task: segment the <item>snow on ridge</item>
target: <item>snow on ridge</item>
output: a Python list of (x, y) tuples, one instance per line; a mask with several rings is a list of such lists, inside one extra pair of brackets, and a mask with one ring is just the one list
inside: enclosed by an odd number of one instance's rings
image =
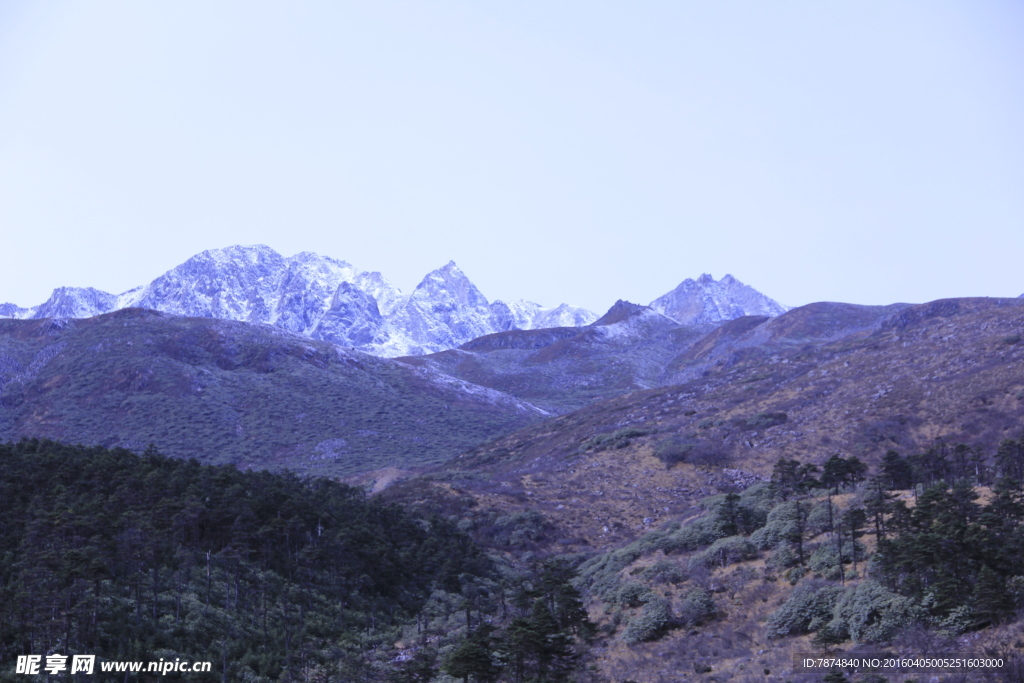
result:
[[(453, 348), (484, 335), (508, 330), (588, 326), (599, 319), (592, 311), (564, 304), (549, 308), (525, 300), (489, 301), (453, 261), (427, 274), (408, 296), (377, 272), (361, 271), (347, 262), (305, 251), (286, 258), (266, 245), (234, 246), (200, 252), (147, 284), (116, 295), (91, 288), (60, 287), (44, 303), (31, 308), (0, 303), (0, 318), (88, 317), (128, 307), (144, 307), (175, 315), (214, 318), (272, 325), (289, 332), (386, 357), (427, 354)], [(787, 309), (729, 274), (717, 281), (707, 273), (694, 280), (690, 278), (650, 304), (651, 314), (605, 332), (609, 335), (640, 334), (651, 325), (679, 324), (694, 325), (716, 324), (745, 315), (779, 315)]]
[(757, 315), (778, 316), (788, 309), (728, 274), (717, 281), (709, 274), (704, 273), (697, 280), (686, 279), (673, 290), (651, 302), (650, 306), (656, 311), (684, 325), (701, 325), (716, 324), (747, 315)]
[(89, 288), (58, 288), (46, 302), (32, 308), (0, 303), (0, 318), (88, 317), (128, 307), (142, 307), (182, 316), (216, 318), (276, 326), (286, 331), (388, 357), (429, 353), (455, 347), (484, 334), (516, 328), (531, 329), (548, 322), (586, 324), (597, 318), (593, 313), (564, 304), (551, 310), (523, 302), (510, 306), (499, 301), (489, 302), (453, 260), (425, 276), (412, 294), (405, 295), (378, 272), (363, 272), (345, 261), (305, 251), (286, 258), (266, 245), (237, 245), (200, 252), (146, 284), (116, 295)]

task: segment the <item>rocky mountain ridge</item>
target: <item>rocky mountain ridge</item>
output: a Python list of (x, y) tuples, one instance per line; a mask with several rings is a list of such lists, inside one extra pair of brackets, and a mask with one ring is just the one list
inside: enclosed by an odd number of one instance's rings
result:
[(708, 274), (703, 274), (697, 280), (686, 279), (672, 291), (654, 300), (650, 305), (652, 309), (684, 325), (698, 326), (721, 323), (743, 316), (755, 315), (772, 317), (780, 315), (786, 311), (785, 307), (728, 274), (717, 282)]
[[(59, 287), (46, 302), (32, 308), (0, 303), (0, 318), (30, 319), (51, 318), (85, 318), (130, 307), (146, 308), (176, 315), (271, 324), (302, 335), (385, 357), (425, 354), (453, 348), (482, 336), (505, 331), (587, 326), (598, 318), (597, 314), (565, 303), (549, 309), (529, 301), (489, 301), (453, 261), (427, 275), (408, 296), (377, 272), (363, 272), (346, 262), (306, 251), (287, 258), (264, 245), (230, 247), (202, 252), (147, 284), (117, 295), (91, 288)], [(720, 282), (705, 274), (697, 280), (685, 280), (676, 289), (651, 303), (654, 310), (685, 325), (712, 325), (743, 315), (777, 315), (786, 309), (728, 274)]]
[(46, 302), (30, 309), (8, 304), (0, 304), (0, 317), (23, 319), (56, 318), (84, 318), (130, 307), (145, 308), (188, 317), (200, 317), (271, 324), (302, 335), (386, 357), (435, 351), (454, 346), (484, 334), (507, 329), (587, 324), (597, 317), (584, 309), (563, 304), (550, 309), (531, 302), (489, 302), (453, 261), (427, 275), (410, 295), (405, 295), (378, 272), (362, 272), (347, 262), (305, 251), (287, 258), (267, 246), (232, 246), (202, 252), (147, 284), (116, 295), (91, 288), (59, 287)]

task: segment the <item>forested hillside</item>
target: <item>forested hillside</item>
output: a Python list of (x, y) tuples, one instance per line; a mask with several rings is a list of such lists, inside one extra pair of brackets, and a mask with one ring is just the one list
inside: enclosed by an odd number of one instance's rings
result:
[[(151, 451), (139, 457), (125, 450), (69, 446), (49, 441), (27, 440), (0, 448), (0, 680), (19, 680), (13, 665), (18, 654), (97, 654), (99, 661), (211, 661), (214, 674), (168, 674), (168, 680), (415, 682), (446, 672), (479, 680), (563, 680), (580, 665), (589, 623), (578, 592), (572, 585), (574, 565), (556, 561), (516, 563), (488, 553), (450, 520), (430, 513), (411, 514), (396, 506), (365, 497), (364, 491), (324, 479), (301, 479), (292, 474), (250, 472), (165, 457)], [(529, 520), (503, 520), (497, 524), (513, 535), (495, 545), (516, 546)]]
[(368, 668), (374, 649), (386, 643), (389, 630), (416, 615), (436, 587), (459, 591), (459, 576), (488, 574), (489, 563), (467, 537), (439, 520), (414, 519), (397, 508), (366, 499), (361, 491), (325, 480), (303, 481), (292, 475), (240, 472), (231, 467), (211, 467), (151, 454), (140, 458), (125, 451), (63, 446), (52, 442), (29, 441), (0, 447), (0, 636), (0, 653), (6, 674), (15, 654), (90, 653), (116, 660), (190, 659), (215, 661), (217, 670), (227, 666), (229, 680), (290, 680), (316, 672)]

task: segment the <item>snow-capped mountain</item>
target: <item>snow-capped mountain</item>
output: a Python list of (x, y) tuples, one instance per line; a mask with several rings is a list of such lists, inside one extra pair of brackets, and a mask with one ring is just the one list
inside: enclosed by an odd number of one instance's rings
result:
[(44, 304), (28, 309), (11, 304), (0, 304), (0, 318), (85, 318), (128, 307), (143, 307), (177, 315), (271, 324), (287, 330), (381, 356), (396, 356), (428, 353), (454, 347), (485, 334), (512, 329), (588, 324), (598, 317), (584, 309), (563, 304), (549, 310), (531, 302), (489, 302), (453, 261), (427, 275), (410, 295), (405, 295), (378, 272), (363, 272), (346, 262), (306, 251), (287, 258), (265, 245), (229, 247), (202, 252), (148, 284), (116, 295), (89, 288), (61, 287)]
[(686, 279), (672, 291), (654, 300), (650, 305), (654, 310), (682, 324), (699, 326), (720, 323), (748, 315), (778, 316), (788, 309), (728, 274), (718, 281), (708, 274), (703, 274), (697, 280)]
[[(489, 301), (453, 261), (427, 275), (408, 296), (376, 272), (363, 272), (346, 262), (306, 251), (287, 258), (265, 245), (229, 247), (202, 252), (145, 285), (117, 295), (90, 288), (60, 287), (46, 302), (31, 309), (0, 303), (0, 318), (85, 318), (129, 307), (147, 308), (181, 316), (215, 318), (274, 325), (293, 332), (385, 357), (423, 354), (453, 348), (484, 335), (510, 330), (586, 326), (599, 318), (588, 310), (564, 304), (549, 309), (528, 301)], [(716, 324), (745, 315), (779, 315), (787, 309), (729, 275), (717, 282), (708, 274), (696, 280), (687, 279), (674, 290), (651, 303), (651, 314), (657, 313), (686, 326)]]

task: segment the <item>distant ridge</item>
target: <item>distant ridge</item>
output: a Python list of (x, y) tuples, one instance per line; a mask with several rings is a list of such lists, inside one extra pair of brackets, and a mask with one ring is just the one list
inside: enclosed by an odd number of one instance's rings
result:
[(0, 317), (22, 319), (57, 318), (85, 318), (130, 307), (146, 308), (183, 316), (266, 323), (310, 337), (384, 357), (428, 353), (454, 347), (483, 335), (505, 330), (587, 325), (598, 317), (594, 313), (565, 303), (549, 309), (528, 301), (489, 302), (453, 261), (426, 275), (410, 295), (405, 295), (378, 272), (362, 272), (347, 262), (305, 251), (287, 258), (263, 244), (203, 251), (144, 286), (116, 295), (91, 288), (61, 287), (44, 303), (29, 309), (8, 303), (0, 304)]
[(269, 324), (309, 337), (383, 357), (421, 355), (456, 348), (478, 338), (507, 331), (604, 326), (644, 309), (646, 315), (684, 326), (709, 327), (746, 315), (779, 315), (787, 309), (728, 274), (718, 282), (707, 273), (696, 280), (688, 279), (646, 307), (619, 301), (599, 322), (596, 313), (564, 303), (548, 309), (530, 301), (489, 301), (453, 261), (427, 274), (408, 296), (377, 272), (364, 272), (344, 261), (305, 251), (286, 258), (266, 245), (250, 245), (203, 251), (145, 285), (116, 295), (89, 287), (60, 287), (42, 304), (26, 309), (11, 303), (0, 304), (0, 318), (29, 319), (54, 318), (85, 318), (136, 306), (175, 315)]

